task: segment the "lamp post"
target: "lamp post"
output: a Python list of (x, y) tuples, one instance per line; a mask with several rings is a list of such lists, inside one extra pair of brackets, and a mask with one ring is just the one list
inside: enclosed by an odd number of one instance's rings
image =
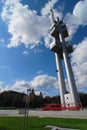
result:
[(25, 107), (24, 120), (24, 127), (27, 127), (28, 125), (28, 120), (29, 112), (29, 108), (30, 96), (31, 89), (27, 89), (26, 102)]

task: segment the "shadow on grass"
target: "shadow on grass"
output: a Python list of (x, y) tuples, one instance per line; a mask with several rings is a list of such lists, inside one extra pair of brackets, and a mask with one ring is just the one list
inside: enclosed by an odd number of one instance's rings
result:
[(22, 130), (30, 130), (28, 129), (33, 130), (45, 130), (47, 129), (43, 126), (39, 127), (40, 126), (31, 126), (27, 127), (23, 127), (25, 128)]
[(0, 130), (10, 130), (4, 127), (0, 127)]

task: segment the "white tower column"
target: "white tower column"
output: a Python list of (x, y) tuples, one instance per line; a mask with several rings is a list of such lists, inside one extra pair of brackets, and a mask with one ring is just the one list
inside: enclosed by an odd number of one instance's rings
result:
[(61, 107), (64, 108), (65, 106), (65, 101), (64, 94), (66, 93), (65, 82), (63, 73), (61, 60), (60, 56), (56, 53), (55, 54), (56, 64), (58, 77), (59, 81), (60, 97), (61, 103)]
[(59, 32), (61, 32), (60, 35), (61, 39), (60, 37), (62, 44), (63, 52), (63, 56), (66, 69), (67, 76), (70, 90), (70, 92), (72, 100), (72, 104), (73, 106), (77, 106), (81, 103), (80, 102), (79, 96), (78, 96), (76, 87), (74, 77), (71, 66), (68, 56), (65, 44), (65, 40), (61, 31)]

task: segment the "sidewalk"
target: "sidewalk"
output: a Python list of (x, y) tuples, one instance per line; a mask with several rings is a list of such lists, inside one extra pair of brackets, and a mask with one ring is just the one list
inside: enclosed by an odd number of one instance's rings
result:
[[(79, 111), (48, 111), (34, 110), (30, 110), (29, 112), (29, 116), (33, 116), (44, 117), (56, 117), (71, 118), (87, 118), (87, 110)], [(19, 110), (0, 110), (0, 116), (24, 116), (23, 112), (19, 114)]]

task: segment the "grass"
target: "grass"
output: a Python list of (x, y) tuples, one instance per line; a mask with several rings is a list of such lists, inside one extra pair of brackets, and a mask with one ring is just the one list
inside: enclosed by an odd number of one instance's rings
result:
[(78, 119), (62, 118), (45, 118), (33, 117), (29, 117), (28, 119), (28, 123), (27, 127), (24, 127), (24, 117), (0, 117), (0, 130), (46, 130), (44, 127), (47, 125), (54, 125), (60, 127), (65, 127), (70, 128), (83, 130), (87, 130), (87, 119)]

